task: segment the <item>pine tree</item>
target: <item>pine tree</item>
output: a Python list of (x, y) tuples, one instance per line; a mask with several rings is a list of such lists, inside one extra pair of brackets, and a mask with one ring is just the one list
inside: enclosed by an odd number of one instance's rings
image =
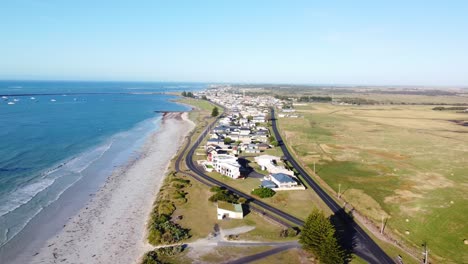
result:
[(184, 97), (188, 96), (186, 95), (188, 94), (184, 91), (180, 94)]
[(335, 234), (335, 229), (328, 218), (326, 218), (322, 212), (316, 209), (308, 216), (308, 217), (303, 227), (299, 241), (303, 246), (304, 249), (314, 254), (319, 259), (321, 263), (330, 264), (337, 264), (345, 262), (345, 255), (337, 241)]

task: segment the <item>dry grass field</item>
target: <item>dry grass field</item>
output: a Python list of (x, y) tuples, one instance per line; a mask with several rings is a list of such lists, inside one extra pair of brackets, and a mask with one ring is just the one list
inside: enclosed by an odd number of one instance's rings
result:
[(433, 260), (438, 263), (468, 263), (468, 246), (463, 243), (468, 237), (468, 226), (465, 221), (468, 213), (468, 127), (456, 124), (453, 120), (468, 120), (468, 114), (449, 111), (433, 111), (431, 106), (388, 105), (384, 106), (342, 106), (327, 104), (308, 104), (295, 107), (301, 118), (279, 118), (280, 128), (288, 145), (308, 170), (312, 172), (313, 165), (316, 161), (316, 171), (321, 180), (337, 193), (340, 184), (343, 199), (350, 203), (360, 212), (379, 225), (382, 216), (388, 219), (387, 230), (404, 243), (420, 250), (422, 243), (427, 242)]

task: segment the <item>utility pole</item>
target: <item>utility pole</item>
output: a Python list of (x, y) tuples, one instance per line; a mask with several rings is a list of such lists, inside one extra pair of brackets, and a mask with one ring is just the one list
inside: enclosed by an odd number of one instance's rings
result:
[(424, 246), (424, 250), (423, 254), (424, 256), (424, 262), (422, 263), (427, 264), (428, 264), (428, 254), (427, 243), (424, 243), (423, 246)]
[(316, 163), (315, 160), (313, 166), (314, 174), (316, 174), (316, 165), (315, 167)]
[(341, 182), (339, 185), (338, 196), (339, 199), (341, 196)]

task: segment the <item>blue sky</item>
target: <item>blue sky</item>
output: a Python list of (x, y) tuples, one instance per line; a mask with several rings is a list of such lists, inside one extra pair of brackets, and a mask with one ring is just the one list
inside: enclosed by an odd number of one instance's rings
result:
[(468, 85), (468, 1), (219, 1), (86, 1), (17, 0), (1, 2), (0, 7), (0, 79), (57, 79), (90, 80), (168, 81), (299, 83), (315, 84), (438, 85)]

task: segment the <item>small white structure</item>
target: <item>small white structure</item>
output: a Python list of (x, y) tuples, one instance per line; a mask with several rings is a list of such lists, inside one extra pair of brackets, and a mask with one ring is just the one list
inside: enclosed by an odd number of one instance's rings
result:
[(243, 219), (244, 213), (243, 214), (243, 209), (241, 204), (234, 204), (223, 201), (218, 201), (217, 204), (217, 219), (220, 220), (227, 218), (236, 219)]

